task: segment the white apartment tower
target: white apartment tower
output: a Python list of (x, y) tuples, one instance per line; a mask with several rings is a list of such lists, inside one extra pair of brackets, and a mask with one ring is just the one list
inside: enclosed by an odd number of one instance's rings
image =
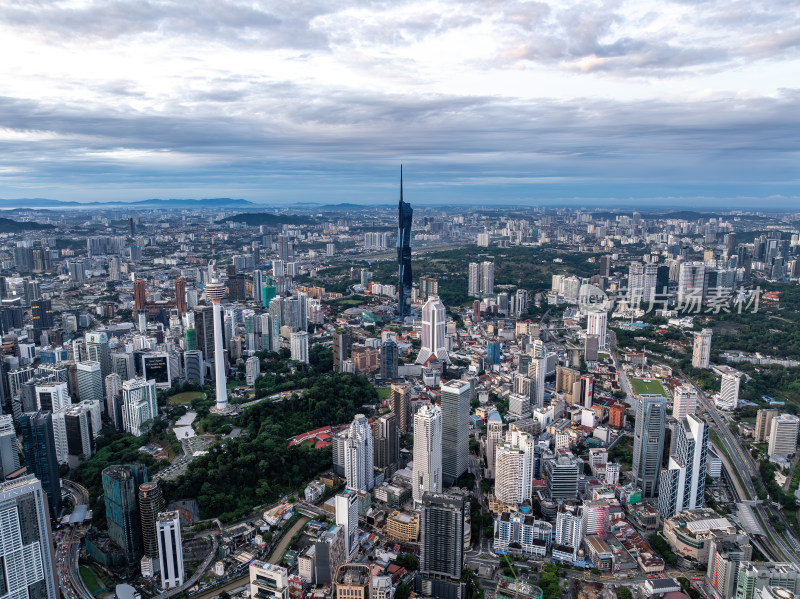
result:
[(412, 487), (413, 499), (416, 505), (420, 503), (424, 492), (441, 493), (442, 489), (442, 419), (440, 407), (433, 405), (423, 405), (414, 417), (413, 475)]
[(122, 387), (123, 402), (122, 407), (122, 422), (124, 430), (136, 436), (143, 434), (144, 430), (143, 425), (158, 416), (157, 397), (155, 380), (146, 380), (142, 378), (137, 378), (123, 382)]
[(595, 310), (588, 313), (587, 322), (587, 335), (597, 335), (599, 348), (604, 349), (608, 349), (607, 340), (607, 313), (604, 311)]
[(673, 413), (673, 417), (680, 421), (685, 416), (695, 414), (698, 402), (698, 394), (696, 388), (689, 384), (684, 384), (676, 389), (674, 396)]
[(374, 487), (374, 443), (372, 431), (366, 416), (362, 414), (357, 414), (350, 426), (344, 448), (345, 466), (345, 476), (347, 480), (347, 488), (356, 491), (371, 491)]
[(710, 357), (712, 334), (712, 329), (704, 329), (694, 335), (692, 362), (693, 367), (698, 368), (708, 368), (710, 363)]
[(445, 307), (438, 296), (431, 296), (422, 307), (422, 334), (421, 347), (416, 360), (416, 364), (426, 364), (430, 359), (434, 358), (444, 363), (449, 361), (449, 357), (445, 339), (446, 323), (446, 314)]
[(738, 373), (723, 373), (721, 380), (721, 385), (719, 397), (716, 404), (719, 409), (731, 411), (736, 409), (738, 403), (740, 384), (740, 379), (741, 375)]
[(774, 456), (789, 456), (796, 454), (798, 430), (800, 427), (800, 418), (791, 414), (784, 414), (772, 418), (768, 443), (768, 455), (771, 459)]
[(495, 495), (498, 500), (506, 503), (515, 504), (522, 504), (531, 497), (533, 476), (534, 446), (533, 438), (527, 433), (517, 430), (512, 430), (506, 433), (505, 441), (496, 446), (495, 471)]
[(168, 511), (158, 514), (156, 522), (156, 528), (162, 585), (162, 589), (166, 590), (181, 586), (184, 582), (185, 575), (182, 548), (179, 511)]
[(291, 333), (290, 345), (291, 355), (291, 359), (300, 362), (309, 363), (309, 335), (305, 330)]

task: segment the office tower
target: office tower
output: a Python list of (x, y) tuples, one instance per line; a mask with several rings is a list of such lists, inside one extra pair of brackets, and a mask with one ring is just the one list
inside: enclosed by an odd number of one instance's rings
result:
[(197, 333), (196, 329), (192, 327), (189, 327), (184, 330), (184, 351), (193, 351), (198, 349), (197, 342)]
[(123, 551), (129, 566), (133, 566), (141, 559), (143, 550), (140, 517), (138, 505), (138, 489), (143, 483), (148, 481), (147, 468), (141, 464), (130, 464), (126, 465), (115, 465), (105, 468), (102, 473), (102, 481), (106, 511), (107, 527), (109, 536)]
[(420, 502), (425, 492), (439, 493), (442, 489), (442, 412), (438, 406), (426, 404), (421, 407), (414, 416), (413, 476), (412, 485), (412, 494), (415, 505)]
[(468, 270), (468, 295), (475, 297), (480, 297), (481, 294), (480, 289), (481, 280), (480, 273), (480, 263), (469, 263)]
[(420, 277), (419, 282), (419, 287), (420, 297), (426, 300), (429, 296), (438, 295), (439, 284), (439, 280), (435, 278), (425, 276), (427, 277)]
[(122, 422), (124, 430), (136, 436), (144, 435), (145, 429), (145, 424), (158, 417), (157, 397), (155, 381), (136, 377), (122, 383)]
[(480, 264), (480, 293), (485, 296), (494, 294), (494, 262), (485, 261)]
[(165, 502), (162, 491), (157, 481), (151, 481), (140, 484), (138, 491), (138, 504), (140, 517), (143, 555), (141, 563), (142, 576), (151, 577), (155, 574), (159, 551), (159, 544), (156, 535), (156, 521), (159, 513), (165, 510)]
[(583, 537), (583, 520), (582, 507), (574, 504), (562, 503), (558, 508), (555, 530), (555, 540), (554, 551), (558, 550), (563, 554), (571, 555), (572, 559), (576, 559), (582, 543)]
[(724, 373), (721, 378), (721, 387), (719, 396), (716, 402), (716, 406), (720, 409), (731, 411), (736, 409), (738, 404), (740, 381), (741, 374), (737, 373)]
[(407, 384), (391, 384), (390, 409), (396, 415), (398, 427), (401, 435), (404, 435), (412, 431), (411, 403), (410, 398), (411, 386)]
[(502, 419), (498, 411), (494, 410), (487, 416), (487, 426), (486, 449), (487, 465), (486, 478), (496, 479), (496, 461), (497, 455), (496, 451), (499, 444), (503, 442), (504, 434), (504, 427)]
[(300, 331), (291, 333), (290, 343), (291, 355), (291, 359), (301, 362), (309, 363), (309, 358), (308, 354), (309, 350), (309, 336), (307, 332), (303, 331)]
[(437, 296), (431, 296), (422, 307), (422, 332), (421, 347), (415, 363), (426, 365), (430, 359), (436, 359), (444, 363), (449, 361), (449, 355), (446, 346), (445, 334), (446, 328), (446, 313), (444, 305)]
[(659, 483), (658, 505), (659, 511), (663, 518), (668, 518), (681, 511), (701, 508), (704, 504), (704, 497), (709, 430), (705, 422), (690, 413), (680, 419), (674, 430), (673, 454), (669, 459), (669, 466), (661, 472)]
[(246, 375), (246, 384), (249, 386), (253, 386), (260, 375), (260, 359), (256, 356), (251, 356), (245, 361)]
[(532, 379), (531, 405), (539, 408), (543, 408), (544, 404), (546, 371), (547, 367), (545, 356), (534, 356), (531, 360), (528, 370), (528, 377)]
[(158, 514), (156, 521), (157, 550), (160, 561), (161, 588), (165, 590), (181, 586), (184, 582), (185, 575), (182, 548), (182, 543), (180, 525), (180, 516), (178, 511), (168, 511)]
[(196, 306), (194, 309), (194, 319), (196, 335), (196, 349), (203, 352), (204, 359), (209, 360), (214, 354), (215, 345), (213, 316), (214, 310), (213, 306)]
[(185, 379), (190, 382), (194, 382), (202, 386), (204, 383), (204, 377), (203, 356), (201, 350), (190, 350), (184, 352), (184, 367)]
[(103, 380), (101, 365), (98, 361), (86, 361), (77, 363), (77, 377), (78, 395), (81, 400), (88, 400), (102, 402), (104, 397)]
[(610, 255), (605, 254), (600, 257), (599, 262), (599, 273), (601, 277), (610, 277), (610, 272), (611, 264), (612, 260)]
[(464, 517), (465, 505), (463, 497), (427, 492), (422, 497), (420, 528), (420, 551), (419, 570), (422, 575), (447, 578), (460, 581), (462, 571), (464, 539)]
[(580, 379), (576, 384), (573, 391), (573, 403), (576, 405), (581, 405), (585, 408), (591, 408), (593, 404), (594, 386), (594, 377), (591, 375), (581, 375)]
[(114, 373), (118, 374), (122, 381), (124, 381), (134, 377), (136, 374), (134, 359), (132, 353), (122, 352), (116, 352), (112, 354), (112, 369)]
[(680, 421), (685, 416), (695, 414), (697, 408), (698, 398), (698, 394), (696, 388), (689, 384), (684, 384), (677, 388), (674, 393), (673, 416), (676, 420)]
[(710, 547), (706, 577), (711, 587), (712, 595), (717, 599), (729, 599), (735, 596), (739, 574), (739, 568), (742, 563), (750, 561), (752, 554), (752, 548), (749, 543), (739, 544), (726, 540), (712, 539)]
[(91, 405), (100, 406), (94, 402), (82, 402), (78, 404), (73, 404), (60, 411), (53, 413), (53, 424), (57, 458), (61, 464), (69, 463), (71, 467), (75, 466), (83, 459), (89, 459), (94, 455), (95, 449), (94, 437), (98, 436), (95, 432), (96, 420), (92, 418)]
[(147, 299), (145, 283), (144, 279), (136, 279), (134, 282), (134, 304), (133, 308), (134, 312), (145, 309), (147, 304)]
[(31, 307), (32, 319), (34, 330), (39, 331), (53, 328), (53, 319), (52, 302), (48, 299), (43, 299), (39, 298), (31, 303)]
[(380, 364), (380, 377), (386, 379), (393, 379), (398, 377), (398, 347), (396, 341), (388, 340), (381, 345)]
[(584, 360), (587, 362), (594, 362), (598, 360), (599, 346), (599, 335), (587, 334), (585, 339), (584, 350)]
[[(216, 410), (222, 412), (227, 411), (228, 405), (225, 368), (225, 357), (223, 346), (222, 319), (220, 301), (225, 296), (225, 288), (219, 281), (218, 277), (214, 276), (205, 289), (208, 299), (212, 302), (213, 324), (213, 352), (215, 367), (215, 380)], [(212, 355), (204, 352), (204, 356)]]
[(634, 262), (630, 264), (628, 272), (628, 280), (627, 301), (630, 306), (638, 306), (642, 301), (644, 293), (644, 264), (640, 262)]
[(633, 484), (641, 488), (643, 497), (653, 497), (657, 495), (661, 460), (664, 444), (664, 432), (666, 420), (666, 402), (664, 397), (660, 395), (641, 394), (638, 400), (636, 414), (632, 471)]
[(376, 467), (386, 469), (388, 473), (387, 477), (396, 471), (398, 464), (400, 451), (399, 446), (400, 435), (395, 414), (389, 413), (378, 418), (376, 428), (378, 433), (374, 440), (374, 458)]
[(352, 563), (341, 564), (337, 569), (334, 580), (334, 590), (332, 595), (332, 599), (370, 599), (371, 579), (371, 573), (370, 566), (366, 564)]
[(487, 340), (487, 352), (486, 365), (490, 370), (492, 366), (500, 364), (502, 356), (502, 343), (498, 340)]
[(115, 372), (113, 372), (106, 377), (105, 378), (105, 398), (106, 396), (105, 412), (109, 418), (119, 430), (116, 411), (116, 398), (120, 395), (122, 387), (122, 378)]
[(16, 432), (14, 426), (12, 415), (0, 415), (0, 480), (3, 480), (20, 468), (19, 452), (18, 448)]
[(179, 316), (183, 315), (187, 310), (186, 281), (182, 277), (175, 280), (175, 298), (176, 306)]
[(685, 262), (680, 264), (678, 280), (678, 305), (687, 310), (695, 310), (699, 309), (703, 299), (705, 291), (705, 265), (701, 262)]
[(349, 358), (350, 352), (350, 337), (347, 331), (336, 331), (333, 336), (333, 360), (334, 370), (337, 372), (341, 372), (342, 364)]
[(597, 335), (599, 348), (604, 349), (608, 349), (607, 340), (607, 312), (595, 310), (588, 313), (587, 320), (587, 335)]
[(452, 380), (441, 385), (442, 455), (442, 476), (444, 485), (452, 485), (463, 474), (467, 471), (469, 452), (469, 417), (472, 388), (469, 382), (458, 380)]
[(768, 456), (771, 458), (775, 456), (790, 456), (796, 453), (797, 445), (798, 429), (800, 426), (800, 418), (791, 414), (784, 414), (772, 418), (768, 440)]
[(144, 378), (150, 380), (154, 380), (157, 388), (169, 389), (172, 385), (172, 374), (170, 366), (170, 355), (164, 352), (151, 352), (141, 353), (141, 362), (142, 366), (141, 371)]
[(336, 525), (343, 527), (345, 542), (345, 551), (346, 559), (349, 560), (353, 558), (358, 548), (358, 494), (356, 490), (346, 489), (343, 492), (335, 496), (335, 513)]
[(411, 296), (413, 280), (411, 260), (411, 235), (413, 212), (411, 205), (403, 201), (403, 178), (401, 165), (400, 198), (398, 208), (398, 228), (397, 249), (398, 271), (398, 283), (397, 287), (398, 297), (397, 318), (401, 320), (410, 315)]
[[(56, 451), (52, 417), (52, 413), (40, 411), (23, 414), (19, 421), (21, 429), (26, 466), (41, 482), (42, 488), (46, 494), (52, 517), (59, 518), (62, 506), (59, 467)], [(4, 453), (5, 449), (0, 447), (0, 453)]]
[(692, 362), (693, 367), (698, 368), (708, 368), (710, 363), (710, 357), (712, 334), (712, 329), (704, 329), (700, 332), (694, 334)]
[(761, 563), (743, 560), (740, 564), (738, 575), (735, 599), (754, 599), (756, 591), (769, 586), (785, 589), (796, 595), (800, 592), (800, 565), (788, 562)]
[(348, 438), (345, 447), (345, 476), (347, 480), (347, 488), (356, 491), (371, 491), (374, 487), (374, 441), (371, 427), (365, 415), (357, 414), (349, 428)]
[(36, 410), (56, 412), (64, 409), (72, 403), (68, 390), (68, 383), (58, 382), (50, 382), (35, 385), (36, 403)]
[(773, 418), (779, 415), (779, 409), (759, 409), (757, 412), (756, 422), (754, 434), (754, 443), (764, 443), (771, 429), (771, 422)]
[(0, 484), (0, 563), (3, 567), (0, 571), (0, 588), (3, 597), (14, 598), (58, 599), (60, 595), (51, 533), (48, 501), (40, 481), (34, 476), (30, 475)]
[(86, 279), (85, 264), (83, 260), (75, 259), (71, 259), (67, 261), (67, 266), (70, 277), (70, 280), (78, 285), (83, 285)]
[(510, 430), (506, 435), (505, 441), (500, 443), (496, 446), (495, 469), (495, 496), (499, 501), (510, 504), (521, 504), (531, 498), (533, 474), (534, 448), (533, 438), (528, 434), (518, 430)]
[(87, 354), (87, 360), (97, 362), (100, 364), (102, 376), (103, 380), (112, 371), (111, 360), (108, 338), (105, 333), (98, 333), (87, 333), (85, 336), (85, 347)]
[(556, 501), (561, 500), (573, 500), (577, 499), (578, 491), (578, 482), (579, 476), (583, 471), (582, 462), (574, 458), (571, 453), (565, 450), (559, 450), (555, 458), (546, 461), (543, 468), (544, 476), (547, 481), (547, 485), (551, 498)]

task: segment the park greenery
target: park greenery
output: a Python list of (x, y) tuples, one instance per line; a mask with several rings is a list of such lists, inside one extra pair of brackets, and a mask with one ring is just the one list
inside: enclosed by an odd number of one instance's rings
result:
[(331, 448), (315, 449), (313, 442), (289, 447), (287, 438), (305, 431), (331, 424), (347, 422), (367, 404), (377, 403), (377, 393), (367, 379), (361, 375), (339, 374), (324, 376), (310, 374), (303, 390), (281, 401), (264, 401), (248, 408), (233, 423), (223, 424), (230, 430), (229, 424), (242, 428), (246, 433), (237, 438), (226, 438), (222, 443), (212, 446), (207, 454), (192, 461), (186, 473), (177, 480), (166, 483), (167, 495), (172, 498), (196, 498), (203, 517), (217, 516), (224, 521), (232, 521), (246, 516), (255, 506), (268, 504), (287, 492), (294, 491), (317, 473), (329, 467), (331, 460)]

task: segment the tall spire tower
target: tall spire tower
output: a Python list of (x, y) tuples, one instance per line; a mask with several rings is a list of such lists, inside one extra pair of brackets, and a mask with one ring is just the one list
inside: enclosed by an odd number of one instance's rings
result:
[(398, 297), (397, 318), (401, 321), (411, 314), (410, 308), (412, 284), (411, 249), (410, 245), (413, 209), (403, 198), (403, 171), (401, 164), (400, 197), (398, 211), (398, 235), (397, 244), (398, 266)]
[(228, 408), (225, 368), (225, 357), (223, 347), (223, 333), (220, 300), (224, 297), (225, 288), (219, 280), (215, 267), (210, 282), (205, 286), (206, 295), (212, 303), (214, 334), (215, 387), (216, 391), (216, 399), (215, 412), (226, 412)]

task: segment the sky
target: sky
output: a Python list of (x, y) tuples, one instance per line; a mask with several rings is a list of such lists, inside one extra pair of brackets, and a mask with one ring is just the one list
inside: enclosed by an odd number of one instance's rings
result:
[(86, 201), (229, 197), (280, 205), (295, 202), (391, 203), (397, 200), (399, 165), (404, 164), (406, 198), (413, 203), (594, 204), (632, 203), (646, 208), (677, 205), (797, 208), (800, 191), (800, 19), (796, 0), (557, 1), (485, 0), (290, 0), (263, 1), (201, 0), (0, 0), (0, 189), (0, 198), (45, 198)]

